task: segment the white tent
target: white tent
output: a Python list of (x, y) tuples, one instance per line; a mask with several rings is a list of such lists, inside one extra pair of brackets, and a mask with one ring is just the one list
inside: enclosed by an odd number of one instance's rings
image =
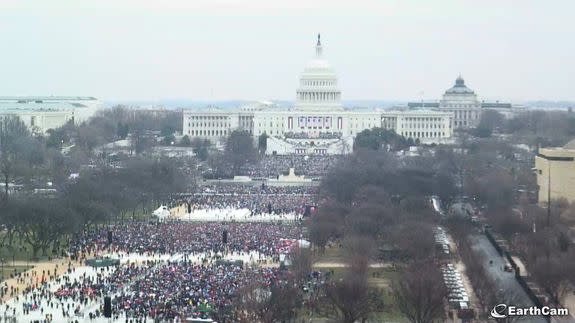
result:
[(301, 239), (296, 242), (298, 242), (298, 246), (301, 248), (308, 248), (312, 245), (311, 244), (310, 242), (306, 240)]
[(163, 206), (163, 205), (156, 210), (151, 213), (158, 218), (161, 222), (170, 216), (170, 212), (167, 206)]

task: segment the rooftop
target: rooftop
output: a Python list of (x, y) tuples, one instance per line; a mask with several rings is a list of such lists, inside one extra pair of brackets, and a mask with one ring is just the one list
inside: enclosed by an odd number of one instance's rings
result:
[(86, 100), (93, 101), (99, 100), (97, 98), (88, 96), (0, 96), (0, 101), (82, 101)]
[(99, 105), (98, 99), (94, 97), (82, 96), (0, 96), (0, 112), (5, 113), (11, 113), (9, 112), (19, 113), (27, 111), (65, 111), (95, 107)]
[(80, 108), (88, 108), (88, 106), (77, 102), (66, 102), (50, 101), (46, 102), (42, 101), (18, 102), (6, 101), (0, 101), (0, 112), (15, 111), (13, 112), (32, 111), (55, 111), (72, 110)]
[(465, 83), (464, 79), (460, 76), (456, 79), (454, 86), (446, 91), (445, 94), (474, 94), (474, 91), (473, 91), (466, 86)]

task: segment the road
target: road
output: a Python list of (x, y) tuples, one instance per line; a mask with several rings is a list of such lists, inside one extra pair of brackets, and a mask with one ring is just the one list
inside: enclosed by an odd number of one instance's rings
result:
[[(529, 307), (534, 306), (534, 304), (516, 280), (513, 272), (506, 272), (502, 269), (506, 262), (506, 260), (501, 256), (499, 254), (485, 235), (481, 234), (482, 235), (474, 235), (470, 237), (472, 244), (472, 249), (479, 255), (483, 256), (484, 261), (483, 265), (487, 273), (500, 291), (505, 294), (505, 298), (513, 301), (514, 305), (524, 307)], [(548, 322), (541, 316), (531, 316), (520, 321), (522, 322), (545, 323)], [(492, 265), (488, 264), (490, 260), (494, 261)]]

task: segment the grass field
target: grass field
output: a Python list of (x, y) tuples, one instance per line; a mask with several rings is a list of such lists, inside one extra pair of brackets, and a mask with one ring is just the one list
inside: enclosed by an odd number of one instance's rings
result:
[[(379, 311), (374, 312), (369, 322), (386, 322), (390, 323), (394, 322), (399, 323), (408, 322), (404, 315), (397, 310), (394, 298), (391, 292), (391, 283), (399, 278), (399, 273), (390, 267), (385, 267), (381, 268), (368, 268), (368, 277), (370, 285), (383, 289), (383, 308)], [(345, 268), (341, 266), (334, 267), (324, 266), (326, 264), (346, 264), (346, 259), (345, 250), (338, 247), (326, 248), (325, 252), (316, 258), (316, 263), (323, 265), (317, 268), (322, 271), (332, 271), (336, 279), (342, 276), (345, 272)], [(328, 318), (314, 318), (311, 322), (327, 322)]]
[[(370, 322), (395, 322), (402, 323), (408, 321), (402, 313), (398, 311), (395, 305), (395, 301), (391, 293), (391, 282), (399, 278), (399, 273), (391, 268), (368, 268), (368, 280), (371, 286), (377, 287), (383, 289), (383, 301), (384, 307), (380, 310), (372, 314), (370, 318)], [(335, 279), (337, 279), (345, 274), (345, 268), (342, 267), (326, 268), (321, 267), (321, 271), (332, 271)], [(337, 259), (337, 254), (333, 252), (326, 258), (332, 260)], [(317, 322), (324, 322), (327, 318), (318, 318)], [(316, 322), (315, 317), (313, 322)]]
[(0, 279), (3, 280), (9, 278), (11, 274), (17, 274), (25, 271), (31, 268), (33, 268), (33, 266), (14, 266), (7, 264), (5, 264), (0, 271)]
[[(0, 246), (0, 259), (4, 259), (6, 262), (17, 261), (28, 261), (32, 262), (49, 260), (51, 258), (57, 258), (62, 256), (59, 254), (53, 254), (51, 247), (47, 250), (45, 255), (40, 251), (38, 252), (37, 259), (34, 259), (31, 245), (18, 239), (15, 239), (12, 246)], [(152, 218), (150, 209), (143, 212), (141, 207), (135, 209), (134, 215), (132, 217), (132, 212), (128, 212), (124, 219), (130, 221), (134, 220), (139, 221), (144, 221)], [(66, 248), (68, 241), (68, 237), (62, 237), (60, 243), (61, 248)], [(5, 233), (6, 232), (0, 232), (0, 241)], [(118, 216), (118, 220), (122, 217)]]
[(335, 263), (339, 263), (344, 262), (346, 261), (344, 253), (344, 249), (335, 247), (333, 248), (326, 248), (324, 253), (320, 255), (316, 261), (318, 262)]
[[(43, 255), (41, 250), (38, 252), (37, 259), (33, 259), (33, 254), (31, 245), (23, 241), (15, 239), (12, 246), (0, 246), (0, 259), (4, 259), (6, 263), (11, 262), (14, 260), (17, 261), (31, 261), (29, 262), (48, 260), (50, 258), (54, 258), (55, 255), (53, 254), (51, 249), (47, 250), (46, 255)], [(63, 238), (61, 240), (61, 246), (65, 246), (67, 243), (67, 239)]]

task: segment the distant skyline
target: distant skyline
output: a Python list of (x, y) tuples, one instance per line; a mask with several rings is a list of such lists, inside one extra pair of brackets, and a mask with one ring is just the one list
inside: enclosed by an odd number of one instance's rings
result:
[(544, 1), (536, 0), (399, 0), (395, 1), (379, 0), (290, 0), (95, 0), (73, 1), (66, 0), (0, 1), (0, 41), (2, 45), (0, 95), (91, 95), (107, 101), (130, 100), (152, 101), (171, 100), (294, 100), (299, 75), (308, 60), (313, 57), (317, 32), (321, 33), (325, 56), (337, 71), (344, 100), (387, 100), (391, 101), (438, 100), (460, 73), (481, 99), (519, 102), (530, 100), (575, 100), (575, 41), (575, 23), (571, 17), (575, 9), (575, 0)]

